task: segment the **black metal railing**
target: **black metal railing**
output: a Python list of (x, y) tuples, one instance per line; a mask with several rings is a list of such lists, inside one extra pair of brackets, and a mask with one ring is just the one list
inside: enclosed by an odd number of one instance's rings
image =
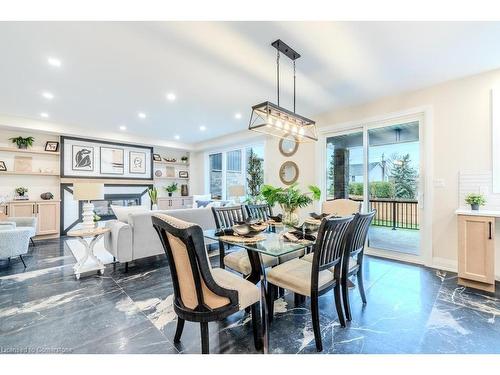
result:
[[(370, 198), (369, 200), (371, 209), (376, 209), (376, 214), (373, 220), (372, 224), (378, 226), (390, 227), (394, 230), (399, 228), (406, 229), (412, 229), (419, 230), (419, 224), (418, 201), (416, 200), (393, 199), (377, 198)], [(353, 200), (362, 202), (363, 200), (359, 198), (350, 198)]]

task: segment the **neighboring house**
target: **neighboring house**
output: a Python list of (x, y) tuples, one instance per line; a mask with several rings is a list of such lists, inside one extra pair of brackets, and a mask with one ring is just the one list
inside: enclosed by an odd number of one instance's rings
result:
[[(373, 162), (369, 164), (369, 181), (388, 181), (388, 171), (385, 165), (385, 162)], [(351, 164), (349, 168), (349, 182), (364, 182), (363, 169), (363, 164)]]

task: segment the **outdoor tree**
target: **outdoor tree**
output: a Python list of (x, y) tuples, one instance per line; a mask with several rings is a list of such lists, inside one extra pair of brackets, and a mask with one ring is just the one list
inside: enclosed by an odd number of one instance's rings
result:
[(390, 178), (394, 184), (394, 194), (396, 198), (415, 199), (417, 191), (417, 185), (418, 173), (416, 169), (411, 165), (410, 155), (406, 154), (399, 159), (393, 161), (391, 170), (390, 174)]
[(260, 189), (263, 184), (264, 180), (263, 159), (258, 157), (258, 155), (254, 153), (251, 148), (248, 158), (247, 173), (247, 182), (249, 199), (251, 203), (256, 203), (260, 194)]
[(332, 153), (328, 168), (328, 180), (331, 181), (330, 185), (328, 187), (328, 194), (329, 196), (333, 196), (334, 194), (334, 185), (335, 165), (335, 155), (336, 154)]

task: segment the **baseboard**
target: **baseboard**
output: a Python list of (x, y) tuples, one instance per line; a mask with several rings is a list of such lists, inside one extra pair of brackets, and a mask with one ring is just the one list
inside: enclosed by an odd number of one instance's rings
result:
[[(433, 257), (432, 260), (432, 265), (429, 267), (445, 271), (451, 272), (458, 273), (458, 261), (445, 258)], [(496, 281), (500, 281), (500, 275), (495, 275), (495, 279)]]

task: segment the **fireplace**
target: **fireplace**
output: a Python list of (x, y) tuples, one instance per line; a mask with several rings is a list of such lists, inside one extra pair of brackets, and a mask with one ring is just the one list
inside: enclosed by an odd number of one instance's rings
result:
[[(94, 205), (94, 210), (95, 214), (101, 217), (101, 220), (109, 220), (116, 219), (116, 217), (111, 209), (111, 205), (122, 206), (133, 206), (142, 205), (142, 194), (104, 194), (104, 200), (99, 200), (91, 201)], [(79, 216), (81, 216), (83, 209), (83, 202), (79, 202)]]

